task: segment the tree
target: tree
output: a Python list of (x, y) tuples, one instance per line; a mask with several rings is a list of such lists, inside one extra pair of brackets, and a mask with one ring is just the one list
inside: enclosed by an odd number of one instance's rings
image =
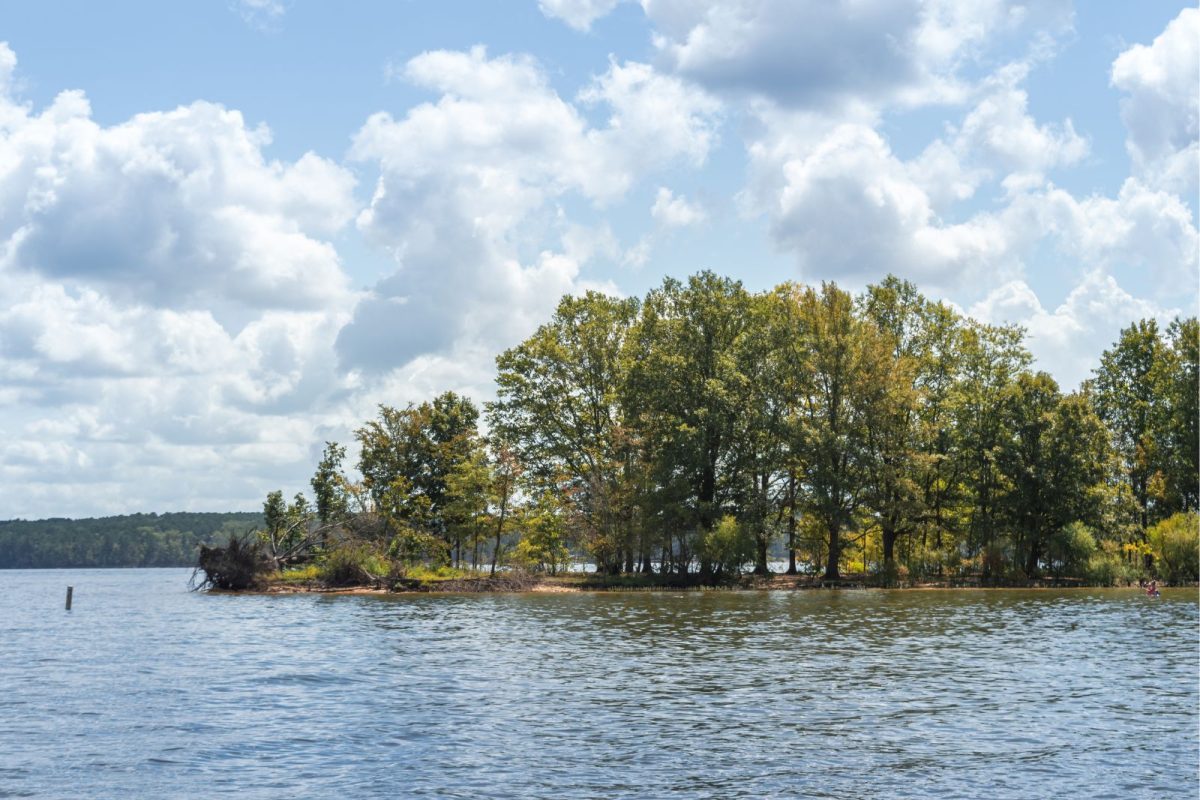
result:
[(1155, 320), (1140, 321), (1121, 331), (1118, 341), (1101, 356), (1100, 365), (1096, 370), (1091, 393), (1097, 412), (1109, 429), (1115, 450), (1121, 459), (1126, 478), (1138, 505), (1143, 532), (1158, 515), (1154, 478), (1163, 465), (1162, 439), (1156, 436), (1156, 422), (1164, 418), (1163, 399), (1167, 394), (1170, 370), (1164, 368), (1168, 359)]
[(870, 453), (865, 419), (868, 405), (876, 402), (888, 357), (887, 343), (878, 330), (855, 317), (851, 295), (830, 284), (823, 284), (821, 290), (795, 287), (791, 293), (797, 308), (795, 333), (804, 355), (796, 362), (795, 384), (799, 398), (796, 448), (805, 466), (804, 506), (826, 534), (828, 548), (824, 579), (838, 580), (843, 532), (853, 527), (868, 482)]
[(587, 529), (587, 547), (602, 571), (617, 572), (633, 560), (634, 534), (627, 481), (633, 454), (626, 431), (621, 399), (626, 372), (622, 350), (638, 310), (638, 302), (589, 292), (581, 298), (564, 297), (551, 320), (522, 343), (497, 357), (497, 401), (487, 406), (491, 429), (512, 446), (529, 473), (527, 478), (542, 491), (552, 489), (572, 498)]
[[(664, 553), (682, 572), (687, 570), (695, 540), (711, 530), (722, 513), (730, 491), (728, 465), (734, 449), (737, 418), (744, 411), (748, 392), (737, 362), (738, 344), (747, 324), (749, 295), (739, 282), (704, 272), (690, 277), (686, 285), (669, 278), (646, 297), (630, 346), (630, 412), (642, 437), (653, 444), (651, 473), (655, 496), (647, 501), (659, 511), (665, 534), (679, 536), (678, 548), (668, 543)], [(701, 556), (700, 573), (712, 574), (712, 563)]]
[(314, 494), (317, 519), (323, 524), (341, 521), (347, 515), (349, 508), (347, 482), (341, 471), (341, 466), (346, 454), (345, 448), (334, 442), (326, 442), (322, 457), (310, 482)]
[(1011, 384), (1032, 360), (1023, 343), (1023, 332), (1014, 326), (990, 326), (971, 321), (963, 328), (960, 342), (961, 372), (950, 396), (955, 418), (956, 446), (961, 458), (960, 472), (970, 551), (984, 555), (983, 572), (984, 578), (993, 579), (1000, 555), (998, 549), (1002, 521), (1001, 506), (1007, 487), (1001, 465), (1002, 451), (1008, 442), (1003, 405), (1009, 396)]
[(1169, 508), (1181, 511), (1196, 511), (1200, 506), (1200, 328), (1196, 317), (1173, 320), (1167, 331), (1169, 374), (1165, 377), (1166, 389), (1166, 407), (1161, 424), (1165, 498)]
[(867, 383), (864, 412), (869, 480), (864, 501), (880, 527), (885, 582), (892, 583), (896, 577), (895, 546), (898, 537), (916, 532), (924, 519), (926, 507), (923, 475), (936, 457), (934, 429), (922, 423), (921, 411), (931, 384), (940, 379), (941, 362), (935, 357), (938, 331), (928, 332), (926, 327), (941, 320), (912, 284), (889, 275), (881, 284), (869, 287), (858, 303), (861, 315), (876, 328), (880, 336), (875, 346), (888, 347), (888, 353), (879, 359), (884, 370)]
[(478, 438), (477, 427), (478, 412), (471, 400), (447, 391), (432, 401), (400, 410), (381, 405), (379, 417), (354, 432), (361, 447), (359, 469), (375, 507), (396, 529), (409, 528), (429, 534), (444, 543), (446, 557), (451, 557), (450, 529), (453, 521), (448, 514), (447, 478), (461, 462), (470, 458)]
[(1013, 537), (1017, 563), (1028, 577), (1035, 575), (1050, 536), (1056, 528), (1052, 520), (1059, 490), (1066, 488), (1055, 485), (1053, 470), (1066, 466), (1053, 463), (1050, 451), (1051, 432), (1061, 397), (1057, 384), (1046, 372), (1022, 373), (1010, 388), (1004, 402), (1005, 425), (1010, 437), (997, 449), (997, 461), (1008, 488), (1003, 497), (1008, 525)]
[(486, 451), (481, 442), (467, 457), (455, 465), (446, 480), (447, 498), (447, 515), (450, 520), (452, 538), (458, 543), (469, 540), (471, 547), (471, 569), (477, 571), (480, 561), (481, 542), (493, 521), (490, 509), (493, 485), (493, 478)]
[(555, 575), (569, 563), (568, 539), (574, 509), (559, 495), (551, 491), (540, 493), (535, 501), (521, 516), (522, 534), (512, 558), (519, 564), (532, 569)]
[(494, 544), (491, 557), (490, 575), (495, 576), (505, 525), (509, 520), (514, 496), (523, 473), (523, 468), (512, 449), (502, 442), (495, 442), (493, 446), (493, 454), (491, 489), (491, 503), (496, 509), (494, 517)]

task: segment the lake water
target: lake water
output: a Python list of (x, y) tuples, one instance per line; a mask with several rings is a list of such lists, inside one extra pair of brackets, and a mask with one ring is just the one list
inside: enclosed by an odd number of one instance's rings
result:
[[(1197, 797), (1199, 608), (1195, 589), (1170, 590), (1154, 601), (1132, 590), (537, 594), (527, 595), (366, 597), (220, 596), (187, 593), (184, 570), (0, 571), (0, 797), (97, 798), (411, 798), (1115, 797)], [(73, 611), (62, 609), (66, 585), (75, 586)]]

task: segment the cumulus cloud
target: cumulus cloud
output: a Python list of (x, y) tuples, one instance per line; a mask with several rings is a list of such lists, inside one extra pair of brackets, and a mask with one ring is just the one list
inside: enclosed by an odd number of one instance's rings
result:
[(539, 8), (547, 17), (560, 19), (572, 28), (581, 31), (588, 31), (595, 20), (607, 15), (619, 4), (620, 0), (539, 0)]
[(690, 203), (684, 196), (675, 196), (671, 190), (665, 187), (660, 187), (657, 192), (654, 204), (651, 209), (651, 217), (660, 225), (667, 228), (686, 227), (703, 222), (707, 216), (703, 208), (696, 204)]
[(978, 101), (954, 132), (953, 147), (960, 158), (972, 160), (984, 167), (1005, 176), (1009, 186), (1040, 183), (1045, 172), (1052, 168), (1076, 164), (1088, 155), (1089, 149), (1088, 141), (1076, 132), (1070, 118), (1058, 124), (1039, 123), (1028, 113), (1028, 96), (1021, 84), (1028, 75), (1029, 64), (1019, 62), (1001, 69), (989, 80), (985, 82)]
[(562, 253), (546, 249), (530, 231), (554, 227), (548, 203), (567, 194), (577, 194), (600, 206), (616, 201), (646, 171), (674, 162), (700, 164), (712, 146), (720, 108), (710, 96), (644, 64), (615, 62), (578, 95), (578, 103), (609, 109), (606, 125), (592, 127), (575, 103), (557, 95), (534, 60), (516, 55), (491, 58), (479, 47), (467, 52), (430, 51), (409, 61), (403, 72), (408, 81), (441, 94), (437, 100), (412, 108), (401, 120), (386, 114), (373, 115), (355, 137), (352, 158), (378, 165), (381, 173), (370, 206), (357, 218), (360, 231), (393, 254), (399, 269), (374, 286), (339, 337), (338, 348), (345, 365), (373, 373), (396, 369), (423, 355), (458, 359), (463, 352), (494, 352), (523, 336), (547, 315), (562, 294), (580, 289), (582, 260), (614, 246), (568, 228)]
[(92, 120), (90, 105), (81, 92), (61, 93), (48, 108), (37, 114), (8, 95), (0, 95), (0, 266), (99, 286), (141, 302), (210, 306), (216, 304), (309, 308), (324, 306), (333, 298), (348, 298), (346, 280), (333, 247), (321, 237), (334, 233), (352, 217), (355, 208), (353, 175), (337, 165), (310, 152), (291, 165), (266, 159), (262, 152), (270, 137), (266, 128), (248, 128), (239, 112), (201, 101), (167, 112), (140, 114), (124, 123), (105, 128)]
[(16, 97), (15, 54), (0, 44), (0, 276), (5, 288), (0, 304), (0, 468), (8, 514), (88, 514), (152, 509), (255, 507), (261, 494), (306, 465), (323, 432), (343, 428), (345, 379), (337, 370), (334, 340), (355, 300), (330, 238), (346, 225), (357, 211), (352, 173), (312, 152), (290, 163), (266, 158), (269, 131), (248, 126), (239, 112), (201, 101), (169, 111), (140, 114), (113, 126), (99, 124), (82, 92), (65, 91), (40, 111)]
[(993, 266), (1008, 250), (1007, 233), (994, 215), (982, 214), (964, 223), (946, 224), (936, 215), (931, 198), (907, 164), (895, 156), (881, 134), (863, 124), (844, 124), (833, 128), (815, 144), (793, 153), (767, 147), (753, 152), (752, 169), (765, 174), (750, 201), (771, 220), (771, 231), (778, 245), (794, 253), (803, 273), (854, 281), (892, 271), (933, 287), (953, 287), (984, 266)]
[(975, 58), (988, 41), (1021, 30), (1038, 29), (1060, 30), (1070, 22), (1070, 7), (1065, 1), (1034, 6), (999, 0), (971, 3), (942, 0), (861, 0), (838, 2), (793, 2), (789, 0), (715, 0), (699, 3), (676, 0), (643, 0), (644, 11), (657, 28), (655, 43), (661, 57), (675, 71), (713, 89), (760, 96), (788, 106), (839, 107), (854, 102), (908, 106), (958, 100), (966, 87), (958, 74), (961, 64)]
[(1100, 353), (1118, 338), (1119, 331), (1137, 319), (1154, 318), (1165, 324), (1179, 313), (1179, 309), (1162, 307), (1152, 302), (1136, 298), (1121, 288), (1113, 277), (1099, 270), (1092, 270), (1071, 290), (1065, 300), (1051, 311), (1045, 308), (1035, 292), (1023, 280), (1008, 282), (996, 288), (969, 309), (970, 315), (982, 321), (998, 324), (1011, 323), (1022, 325), (1027, 330), (1027, 344), (1037, 359), (1038, 367), (1052, 373), (1065, 391), (1074, 390), (1098, 364)]
[(1137, 174), (1149, 183), (1194, 197), (1197, 190), (1197, 176), (1200, 170), (1200, 18), (1200, 10), (1186, 7), (1150, 45), (1137, 44), (1122, 52), (1112, 64), (1111, 84), (1126, 94), (1121, 103), (1122, 118), (1128, 131), (1127, 147)]

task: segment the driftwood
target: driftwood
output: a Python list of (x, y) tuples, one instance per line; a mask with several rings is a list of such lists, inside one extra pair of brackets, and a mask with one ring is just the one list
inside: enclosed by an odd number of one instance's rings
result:
[(215, 589), (237, 591), (263, 588), (265, 584), (264, 577), (271, 567), (271, 561), (262, 551), (260, 543), (256, 541), (246, 541), (231, 536), (225, 547), (213, 547), (201, 545), (197, 565), (189, 582), (191, 590)]

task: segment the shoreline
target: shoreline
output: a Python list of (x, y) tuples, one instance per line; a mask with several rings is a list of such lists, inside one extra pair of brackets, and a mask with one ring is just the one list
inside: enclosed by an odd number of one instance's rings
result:
[(772, 575), (768, 576), (746, 576), (721, 582), (703, 582), (696, 576), (668, 576), (666, 580), (658, 576), (523, 576), (457, 578), (453, 579), (400, 581), (387, 588), (379, 583), (342, 586), (329, 586), (315, 582), (288, 582), (277, 578), (270, 580), (264, 588), (243, 590), (208, 590), (215, 594), (279, 595), (286, 594), (361, 595), (478, 594), (554, 594), (577, 593), (716, 591), (730, 592), (867, 590), (898, 591), (1007, 590), (1124, 589), (1143, 591), (1138, 585), (1098, 587), (1077, 581), (1049, 579), (1022, 584), (981, 585), (978, 581), (938, 581), (887, 587), (856, 577), (847, 577), (834, 582), (807, 576)]

